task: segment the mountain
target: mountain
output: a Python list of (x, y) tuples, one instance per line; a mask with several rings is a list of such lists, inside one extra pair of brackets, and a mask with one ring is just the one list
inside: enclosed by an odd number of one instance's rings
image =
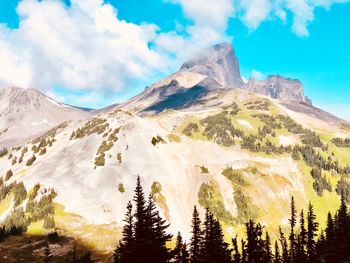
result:
[(197, 54), (192, 58), (185, 62), (178, 71), (166, 78), (154, 84), (143, 92), (125, 103), (121, 104), (121, 108), (133, 109), (145, 113), (158, 113), (167, 109), (174, 109), (185, 108), (197, 103), (201, 103), (202, 99), (219, 90), (240, 89), (268, 96), (282, 101), (304, 103), (311, 104), (311, 100), (304, 96), (304, 91), (302, 83), (298, 80), (286, 78), (279, 75), (270, 76), (265, 80), (259, 80), (252, 78), (245, 84), (241, 77), (238, 59), (231, 44), (227, 43), (220, 43)]
[[(137, 96), (124, 103), (87, 115), (59, 125), (18, 147), (8, 147), (7, 152), (0, 153), (0, 169), (4, 185), (0, 189), (0, 218), (1, 222), (23, 207), (32, 220), (28, 227), (27, 234), (44, 235), (48, 231), (43, 226), (46, 217), (53, 217), (60, 234), (77, 240), (91, 249), (95, 258), (103, 262), (111, 262), (111, 255), (120, 237), (127, 202), (133, 198), (136, 180), (139, 175), (145, 192), (152, 195), (162, 215), (170, 224), (170, 231), (175, 234), (180, 231), (185, 239), (189, 240), (193, 205), (197, 206), (202, 216), (206, 207), (221, 221), (227, 241), (235, 236), (242, 237), (244, 230), (244, 222), (251, 218), (263, 223), (273, 239), (278, 238), (278, 226), (288, 224), (290, 197), (294, 196), (297, 209), (307, 208), (309, 201), (313, 203), (320, 227), (324, 229), (328, 210), (333, 214), (338, 207), (340, 187), (350, 190), (350, 183), (347, 178), (350, 174), (350, 149), (342, 138), (350, 137), (350, 124), (304, 102), (301, 84), (293, 92), (295, 82), (285, 81), (280, 77), (270, 81), (280, 95), (272, 92), (264, 93), (264, 89), (252, 92), (244, 85), (239, 88), (229, 87), (222, 83), (231, 81), (231, 70), (225, 72), (226, 76), (220, 78), (216, 57), (211, 54), (204, 58), (195, 60), (168, 77), (154, 84)], [(27, 111), (22, 110), (22, 103), (10, 103), (19, 107), (18, 116), (31, 120), (38, 114), (48, 114), (53, 103), (38, 91), (30, 91), (40, 97), (39, 110), (25, 99)], [(41, 213), (39, 217), (32, 208), (34, 189), (39, 189), (34, 197), (37, 202), (47, 196), (44, 207), (52, 207), (52, 211), (38, 208)], [(322, 167), (321, 176), (316, 176), (310, 172), (317, 165)], [(209, 49), (209, 53), (228, 54), (217, 47)], [(60, 104), (55, 109), (62, 116), (62, 109), (75, 110)], [(197, 65), (207, 65), (208, 71), (197, 70)], [(23, 188), (16, 185), (22, 181), (28, 194), (23, 195)], [(33, 242), (30, 246), (22, 246), (22, 249), (30, 249), (38, 243)], [(11, 116), (18, 118), (15, 108)], [(26, 133), (23, 128), (16, 136)], [(19, 237), (11, 242), (18, 243)], [(30, 255), (37, 253), (25, 251)]]
[(241, 77), (239, 63), (233, 48), (231, 44), (227, 43), (220, 43), (201, 52), (196, 55), (191, 59), (187, 61), (181, 66), (180, 71), (185, 71), (192, 72), (207, 76), (215, 81), (225, 88), (241, 88), (244, 84)]
[(89, 116), (88, 112), (58, 102), (53, 99), (48, 97), (39, 91), (34, 89), (26, 89), (14, 87), (0, 90), (0, 147), (5, 147), (19, 145), (37, 136), (41, 133), (52, 128), (65, 121), (75, 120)]
[(299, 80), (286, 78), (278, 75), (273, 76), (268, 76), (266, 80), (258, 80), (254, 78), (251, 78), (246, 85), (245, 89), (251, 92), (262, 94), (270, 97), (276, 99), (288, 101), (305, 102), (311, 103), (305, 98), (302, 84)]

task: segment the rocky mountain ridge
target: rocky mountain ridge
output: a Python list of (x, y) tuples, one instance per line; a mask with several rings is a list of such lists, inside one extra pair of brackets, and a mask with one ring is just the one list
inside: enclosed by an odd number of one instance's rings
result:
[(17, 145), (24, 143), (45, 131), (52, 128), (65, 121), (75, 120), (89, 116), (89, 113), (80, 109), (61, 103), (45, 95), (41, 92), (35, 89), (26, 89), (15, 87), (11, 88), (0, 90), (0, 147), (5, 147)]

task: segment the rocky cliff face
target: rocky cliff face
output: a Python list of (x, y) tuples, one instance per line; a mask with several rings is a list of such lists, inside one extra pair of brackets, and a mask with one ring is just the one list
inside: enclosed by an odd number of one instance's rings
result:
[(239, 88), (243, 86), (243, 82), (240, 73), (240, 69), (238, 60), (236, 56), (233, 48), (231, 44), (227, 43), (220, 43), (203, 51), (195, 56), (191, 59), (186, 62), (182, 65), (180, 70), (193, 72), (208, 76), (208, 77), (213, 79), (223, 86), (225, 88)]
[(258, 93), (261, 94), (266, 95), (272, 98), (281, 100), (285, 101), (289, 101), (304, 102), (311, 103), (310, 100), (306, 99), (304, 95), (302, 83), (298, 80), (286, 78), (278, 75), (271, 75), (273, 76), (268, 76), (266, 80), (258, 80), (251, 78), (244, 88), (250, 92)]

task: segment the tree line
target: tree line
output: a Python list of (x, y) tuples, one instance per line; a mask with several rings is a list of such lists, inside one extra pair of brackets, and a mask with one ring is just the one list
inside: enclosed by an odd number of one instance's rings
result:
[(220, 223), (207, 208), (204, 219), (202, 223), (196, 206), (194, 207), (191, 225), (191, 238), (187, 245), (179, 232), (176, 238), (176, 243), (173, 249), (168, 248), (173, 236), (166, 231), (169, 225), (160, 215), (151, 196), (146, 199), (139, 177), (138, 178), (133, 200), (134, 205), (129, 201), (124, 221), (123, 236), (114, 253), (113, 257), (115, 263), (132, 263), (151, 262), (155, 263), (172, 262), (183, 263), (187, 262), (196, 263), (302, 263), (327, 262), (333, 263), (350, 262), (350, 216), (344, 195), (341, 196), (341, 204), (338, 210), (334, 215), (328, 214), (327, 224), (324, 230), (319, 231), (319, 224), (314, 213), (313, 206), (310, 202), (307, 211), (301, 210), (299, 214), (295, 206), (294, 196), (291, 200), (289, 224), (288, 230), (279, 228), (279, 237), (273, 242), (262, 224), (250, 220), (245, 224), (246, 236), (239, 241), (237, 236), (232, 238), (230, 244), (225, 241), (223, 232)]

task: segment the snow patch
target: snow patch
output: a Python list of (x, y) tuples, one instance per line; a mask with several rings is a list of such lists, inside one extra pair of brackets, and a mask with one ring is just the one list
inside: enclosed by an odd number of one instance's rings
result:
[(31, 125), (34, 126), (42, 125), (46, 124), (51, 126), (54, 125), (46, 120), (48, 119), (43, 119), (42, 121), (38, 122), (32, 122)]
[(279, 135), (279, 140), (281, 145), (286, 146), (294, 144), (296, 140), (295, 139), (294, 137), (290, 136), (285, 136), (281, 135), (280, 137)]
[(60, 103), (49, 97), (45, 97), (46, 99), (47, 100), (51, 103), (57, 106), (61, 107), (70, 108), (74, 108), (70, 106), (62, 103)]
[(245, 120), (241, 119), (237, 121), (239, 122), (238, 123), (243, 126), (249, 129), (253, 129), (253, 126), (250, 124), (251, 123)]

